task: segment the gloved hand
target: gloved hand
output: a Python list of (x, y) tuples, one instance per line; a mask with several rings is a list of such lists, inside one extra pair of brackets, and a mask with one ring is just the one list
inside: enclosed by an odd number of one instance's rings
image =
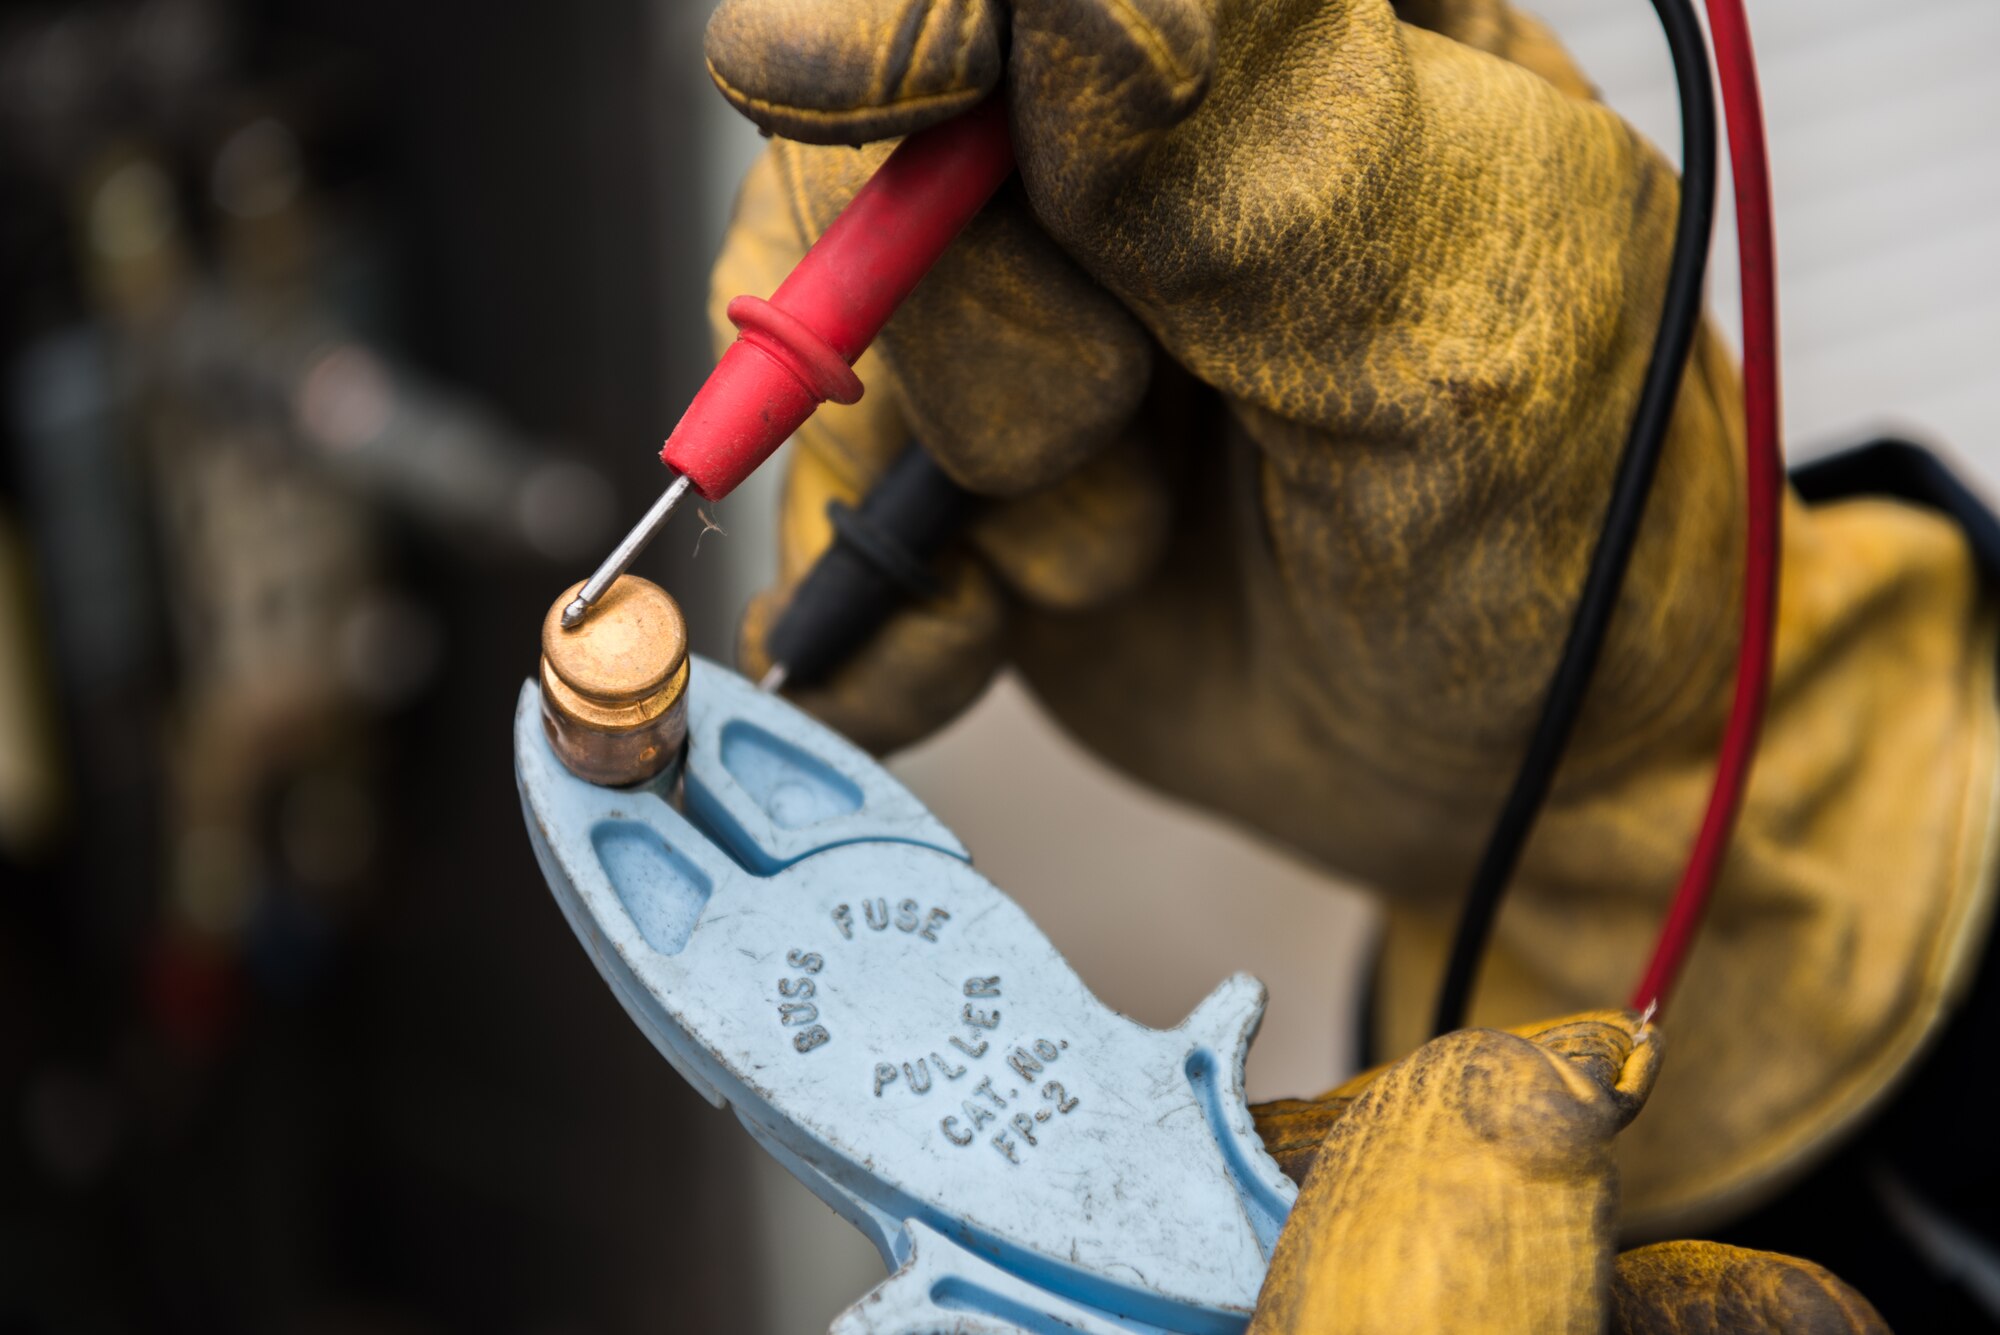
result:
[[(904, 619), (832, 689), (799, 698), (859, 741), (886, 750), (935, 728), (1013, 656), (1055, 710), (1105, 753), (1148, 775), (1183, 762), (1159, 753), (1162, 735), (1245, 757), (1264, 826), (1352, 865), (1365, 817), (1330, 828), (1342, 790), (1387, 779), (1436, 790), (1491, 771), (1520, 741), (1544, 688), (1596, 528), (1657, 315), (1677, 188), (1667, 165), (1613, 116), (1520, 68), (1397, 20), (1383, 0), (1259, 6), (1164, 0), (1076, 4), (727, 0), (709, 27), (709, 68), (736, 105), (774, 133), (829, 145), (879, 139), (939, 121), (996, 87), (1005, 46), (1020, 178), (968, 231), (884, 333), (864, 404), (808, 427), (786, 512), (787, 573), (818, 549), (827, 496), (862, 488), (913, 432), (961, 484), (1008, 500), (981, 529), (946, 601)], [(1729, 663), (1729, 609), (1713, 595), (1729, 573), (1736, 509), (1718, 393), (1734, 389), (1719, 361), (1693, 380), (1659, 499), (1678, 523), (1648, 537), (1633, 585), (1653, 612), (1610, 646), (1615, 707), (1649, 716), (1691, 708)], [(714, 291), (766, 291), (886, 154), (778, 145), (749, 179)], [(1493, 34), (1574, 82), (1538, 30), (1511, 16)], [(1693, 667), (1637, 641), (1665, 627), (1704, 650)], [(1663, 545), (1697, 546), (1715, 568), (1672, 579)], [(1385, 845), (1380, 870), (1427, 881)], [(762, 642), (756, 615), (743, 644), (752, 668)]]
[(1645, 1103), (1661, 1065), (1659, 1036), (1630, 1013), (1605, 1012), (1571, 1017), (1529, 1037), (1469, 1029), (1439, 1038), (1365, 1081), (1324, 1139), (1272, 1258), (1249, 1335), (1372, 1335), (1376, 1332), (1601, 1332), (1605, 1327), (1608, 1272), (1616, 1249), (1617, 1185), (1611, 1142)]
[[(1390, 916), (1379, 1000), (1382, 1051), (1407, 1053), (1422, 1039), (1453, 911), (1536, 712), (1597, 532), (1658, 314), (1678, 185), (1660, 155), (1600, 105), (1542, 29), (1493, 0), (1281, 0), (725, 0), (708, 30), (709, 68), (733, 104), (783, 140), (751, 169), (715, 278), (714, 318), (736, 292), (768, 293), (886, 153), (882, 139), (940, 121), (1005, 84), (1020, 171), (921, 286), (858, 368), (869, 391), (853, 408), (824, 407), (799, 435), (784, 502), (783, 578), (794, 581), (829, 537), (824, 504), (856, 497), (914, 433), (955, 479), (999, 500), (948, 567), (945, 596), (895, 619), (841, 676), (798, 702), (878, 751), (907, 743), (960, 711), (1006, 661), (1080, 740), (1143, 781), (1234, 818), (1384, 893)], [(1767, 1185), (1868, 1108), (1917, 1049), (1966, 959), (1954, 946), (1985, 892), (1995, 753), (1993, 625), (1956, 532), (1916, 511), (1870, 503), (1788, 514), (1777, 689), (1758, 771), (1722, 891), (1673, 1017), (1684, 1059), (1621, 1147), (1630, 1208), (1643, 1226), (1721, 1208)], [(1706, 333), (1698, 340), (1610, 640), (1554, 795), (1523, 861), (1473, 1013), (1482, 1024), (1515, 1022), (1620, 999), (1640, 968), (1705, 795), (1736, 648), (1741, 436), (1733, 369)], [(753, 675), (780, 590), (752, 608), (742, 653)]]
[[(1659, 1034), (1630, 1013), (1602, 1012), (1502, 1032), (1470, 1029), (1435, 1040), (1400, 1062), (1350, 1081), (1339, 1104), (1256, 1109), (1259, 1129), (1303, 1187), (1273, 1257), (1249, 1335), (1368, 1335), (1372, 1332), (1611, 1332), (1616, 1335), (1887, 1334), (1867, 1300), (1817, 1266), (1796, 1259), (1701, 1242), (1664, 1243), (1615, 1258), (1617, 1178), (1612, 1140), (1640, 1111), (1662, 1066)], [(1309, 1131), (1305, 1111), (1334, 1115)]]

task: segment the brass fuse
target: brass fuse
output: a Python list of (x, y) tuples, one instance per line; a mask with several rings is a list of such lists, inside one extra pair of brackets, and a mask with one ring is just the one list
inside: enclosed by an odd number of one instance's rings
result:
[(540, 676), (543, 722), (553, 749), (568, 769), (591, 782), (612, 786), (630, 785), (653, 777), (679, 759), (686, 735), (686, 688), (689, 677), (686, 624), (676, 601), (655, 583), (626, 574), (613, 583), (588, 616), (571, 629), (562, 627), (562, 612), (582, 587), (579, 581), (553, 602), (543, 622)]

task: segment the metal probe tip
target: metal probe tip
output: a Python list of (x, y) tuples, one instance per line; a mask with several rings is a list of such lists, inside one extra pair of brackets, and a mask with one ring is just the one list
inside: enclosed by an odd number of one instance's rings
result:
[(564, 629), (574, 628), (611, 585), (627, 570), (639, 554), (660, 530), (690, 485), (690, 478), (678, 474), (667, 489), (589, 578), (577, 595), (562, 611), (559, 622)]
[(789, 675), (789, 670), (785, 663), (773, 663), (758, 683), (758, 689), (763, 692), (773, 694), (781, 691)]

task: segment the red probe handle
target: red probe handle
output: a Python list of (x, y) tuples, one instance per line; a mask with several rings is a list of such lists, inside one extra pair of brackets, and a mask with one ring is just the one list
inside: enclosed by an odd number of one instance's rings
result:
[(865, 184), (767, 302), (747, 295), (731, 302), (727, 314), (740, 331), (663, 445), (660, 457), (710, 500), (720, 500), (761, 464), (826, 400), (852, 404), (864, 390), (851, 368), (905, 298), (1014, 169), (1004, 100), (996, 95), (961, 117), (908, 137)]

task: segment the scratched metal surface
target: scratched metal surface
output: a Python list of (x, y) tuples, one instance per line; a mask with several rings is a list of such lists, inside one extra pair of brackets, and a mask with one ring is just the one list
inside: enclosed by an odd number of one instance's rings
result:
[[(727, 1103), (771, 1155), (867, 1235), (898, 1275), (841, 1319), (843, 1331), (924, 1329), (912, 1312), (982, 1314), (986, 1329), (1047, 1320), (1080, 1305), (1102, 1329), (1224, 1331), (1243, 1326), (1294, 1190), (1255, 1138), (1243, 1093), (1243, 1062), (1263, 1009), (1263, 987), (1243, 974), (1228, 979), (1177, 1029), (1152, 1030), (1102, 1005), (1018, 905), (971, 868), (959, 843), (913, 796), (862, 752), (724, 669), (697, 658), (690, 687), (690, 745), (683, 814), (655, 791), (601, 789), (570, 776), (548, 750), (533, 684), (523, 686), (515, 728), (517, 773), (536, 853), (566, 916), (624, 1006), (678, 1071), (715, 1103)], [(1049, 1297), (1031, 1313), (1009, 1285)]]

